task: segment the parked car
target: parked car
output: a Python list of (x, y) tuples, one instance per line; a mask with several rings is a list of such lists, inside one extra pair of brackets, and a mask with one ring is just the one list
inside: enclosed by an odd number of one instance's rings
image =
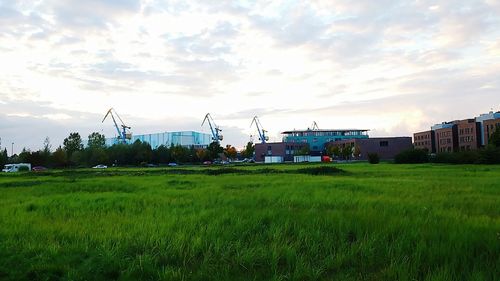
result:
[(44, 171), (49, 170), (45, 167), (41, 166), (36, 166), (32, 168), (32, 171), (38, 172), (40, 171)]
[(203, 164), (206, 165), (210, 165), (213, 163), (210, 161), (204, 161)]
[(97, 165), (91, 168), (98, 169), (105, 169), (108, 167), (105, 165), (100, 164), (98, 165)]
[(168, 166), (173, 167), (178, 166), (178, 164), (174, 162), (170, 162), (172, 163), (168, 163)]

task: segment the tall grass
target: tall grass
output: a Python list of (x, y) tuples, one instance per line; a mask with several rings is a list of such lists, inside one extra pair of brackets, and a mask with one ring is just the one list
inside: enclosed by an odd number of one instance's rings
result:
[(336, 166), (340, 171), (321, 166), (287, 165), (236, 167), (219, 172), (214, 169), (121, 169), (105, 171), (67, 171), (42, 174), (0, 175), (0, 280), (363, 280), (498, 280), (500, 259), (500, 166), (380, 165), (353, 164)]

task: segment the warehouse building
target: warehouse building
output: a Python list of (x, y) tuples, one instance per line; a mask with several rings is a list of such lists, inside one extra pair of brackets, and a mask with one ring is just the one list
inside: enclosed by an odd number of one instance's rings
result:
[(394, 159), (396, 155), (404, 151), (412, 148), (412, 137), (376, 137), (378, 138), (349, 139), (330, 142), (327, 146), (336, 146), (340, 148), (347, 147), (353, 147), (353, 153), (352, 157), (357, 160), (368, 160), (368, 153), (377, 154), (381, 159), (386, 160)]
[[(149, 143), (153, 150), (162, 145), (168, 146), (167, 147), (179, 145), (186, 147), (205, 148), (212, 142), (210, 134), (192, 131), (180, 131), (178, 132), (168, 132), (148, 134), (136, 135), (132, 136), (131, 140), (126, 140), (127, 144), (131, 144), (138, 140), (144, 142)], [(115, 144), (121, 143), (121, 140), (115, 137), (113, 138), (106, 138), (106, 146), (111, 146)]]

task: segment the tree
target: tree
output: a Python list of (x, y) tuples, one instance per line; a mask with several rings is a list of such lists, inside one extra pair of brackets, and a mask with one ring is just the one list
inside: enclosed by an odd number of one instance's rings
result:
[(219, 154), (223, 152), (223, 148), (220, 146), (219, 142), (215, 142), (215, 141), (209, 145), (207, 149), (207, 153), (209, 160), (213, 160), (219, 158)]
[(361, 150), (359, 146), (357, 145), (355, 145), (353, 149), (353, 154), (355, 158), (359, 158), (361, 155)]
[(237, 154), (237, 149), (229, 144), (225, 146), (227, 147), (225, 148), (224, 149), (224, 154), (227, 158), (232, 159), (236, 158)]
[(44, 141), (43, 146), (43, 150), (39, 152), (41, 152), (42, 161), (42, 165), (49, 166), (51, 161), (51, 146), (49, 137), (47, 136)]
[(3, 168), (4, 165), (7, 164), (8, 160), (8, 157), (7, 150), (5, 147), (4, 149), (1, 153), (0, 151), (0, 166)]
[(346, 145), (341, 149), (340, 153), (343, 159), (348, 160), (349, 160), (353, 152), (353, 146), (351, 145)]
[(180, 145), (175, 145), (170, 148), (171, 154), (172, 159), (176, 162), (180, 163), (184, 163), (188, 161), (189, 155), (189, 149), (184, 147)]
[(500, 128), (497, 127), (493, 133), (489, 138), (489, 144), (496, 147), (500, 147)]
[(254, 145), (252, 141), (248, 142), (245, 148), (241, 153), (244, 158), (253, 158), (255, 150), (255, 146)]
[(97, 132), (93, 132), (88, 136), (88, 140), (87, 144), (89, 148), (93, 149), (98, 148), (104, 149), (105, 147), (106, 140), (104, 135)]
[(329, 145), (327, 148), (326, 153), (333, 158), (335, 157), (339, 157), (341, 153), (340, 154), (340, 150), (339, 146), (335, 145)]
[(53, 163), (54, 167), (64, 167), (68, 164), (68, 160), (66, 152), (61, 146), (59, 146), (52, 155), (52, 160), (51, 162)]
[(309, 144), (304, 144), (298, 152), (297, 155), (309, 155), (310, 153), (310, 149)]
[(72, 158), (71, 157), (74, 152), (83, 150), (83, 146), (81, 137), (80, 137), (79, 133), (75, 132), (74, 133), (70, 133), (70, 135), (66, 138), (65, 138), (63, 142), (64, 148), (68, 156), (68, 157)]
[(207, 150), (205, 149), (200, 148), (196, 150), (196, 154), (197, 158), (201, 161), (205, 161), (207, 158)]

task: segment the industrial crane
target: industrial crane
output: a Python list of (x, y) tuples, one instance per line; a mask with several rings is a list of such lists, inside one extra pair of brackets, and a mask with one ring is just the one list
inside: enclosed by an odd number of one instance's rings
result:
[(269, 140), (269, 137), (266, 135), (267, 131), (263, 129), (262, 125), (259, 120), (257, 116), (254, 116), (254, 117), (250, 126), (250, 127), (255, 123), (257, 130), (259, 134), (259, 139), (261, 142), (262, 143), (267, 143), (265, 142)]
[(219, 133), (222, 131), (215, 123), (213, 119), (210, 114), (211, 113), (207, 113), (201, 125), (202, 126), (204, 125), (205, 121), (207, 121), (209, 125), (212, 135), (212, 140), (216, 142), (219, 142), (223, 140), (223, 135)]
[(317, 121), (313, 121), (311, 128), (313, 128), (310, 130), (319, 130), (319, 128), (316, 122)]
[[(118, 134), (118, 138), (122, 143), (126, 143), (126, 140), (130, 140), (132, 137), (132, 135), (128, 130), (132, 128), (130, 126), (126, 126), (123, 121), (118, 114), (113, 108), (110, 108), (107, 112), (102, 121), (102, 123), (104, 122), (106, 118), (110, 115), (113, 121), (115, 127)], [(117, 123), (114, 115), (116, 115), (121, 123), (119, 127)], [(121, 131), (120, 129), (121, 126)]]

